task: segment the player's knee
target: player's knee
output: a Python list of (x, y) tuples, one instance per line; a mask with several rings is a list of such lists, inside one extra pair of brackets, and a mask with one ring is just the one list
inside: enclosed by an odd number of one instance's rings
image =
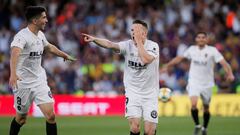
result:
[(52, 111), (51, 113), (46, 114), (46, 118), (48, 122), (55, 122), (55, 115)]
[(140, 125), (138, 124), (132, 124), (131, 127), (131, 132), (135, 133), (139, 133), (140, 131)]
[(145, 130), (144, 135), (155, 135), (155, 131), (151, 132), (153, 131), (146, 131)]
[(144, 130), (144, 135), (155, 135), (156, 131), (156, 129), (154, 128), (149, 128)]
[(20, 125), (24, 125), (26, 122), (26, 117), (19, 117), (21, 118), (16, 118), (16, 120)]
[(191, 108), (192, 110), (196, 110), (197, 108), (197, 104), (192, 104)]
[(203, 111), (205, 113), (209, 113), (209, 108), (204, 108)]
[(26, 124), (26, 119), (22, 119), (24, 120), (21, 120), (19, 124), (22, 125)]

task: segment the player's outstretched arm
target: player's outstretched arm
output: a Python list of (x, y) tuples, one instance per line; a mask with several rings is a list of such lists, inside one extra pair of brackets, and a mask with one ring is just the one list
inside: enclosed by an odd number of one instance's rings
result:
[(51, 44), (49, 44), (44, 48), (47, 48), (45, 49), (49, 51), (49, 52), (54, 54), (58, 56), (63, 58), (65, 62), (65, 60), (73, 61), (77, 60), (77, 59), (71, 56), (60, 50), (55, 46)]
[(10, 66), (10, 75), (9, 84), (13, 89), (17, 88), (17, 80), (21, 80), (16, 73), (16, 67), (18, 59), (19, 56), (22, 50), (21, 48), (17, 47), (12, 47), (11, 50)]
[(121, 51), (120, 50), (119, 45), (106, 39), (99, 38), (83, 33), (82, 34), (84, 38), (84, 41), (87, 42), (93, 42), (97, 44), (99, 46), (104, 48), (111, 49), (117, 52)]
[(222, 66), (223, 67), (225, 72), (226, 72), (227, 76), (226, 77), (227, 81), (233, 81), (235, 78), (233, 74), (232, 70), (230, 66), (226, 61), (224, 58), (223, 60), (222, 60), (219, 62)]
[(166, 72), (168, 68), (173, 66), (179, 63), (186, 58), (182, 56), (178, 56), (174, 58), (172, 60), (166, 64), (161, 68), (160, 72)]

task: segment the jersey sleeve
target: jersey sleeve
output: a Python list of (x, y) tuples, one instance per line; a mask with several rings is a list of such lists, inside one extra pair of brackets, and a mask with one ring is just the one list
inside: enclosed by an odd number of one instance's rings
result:
[(224, 58), (220, 52), (215, 48), (214, 49), (214, 56), (213, 56), (215, 63), (217, 63), (224, 59)]
[(147, 51), (148, 54), (153, 56), (155, 58), (159, 56), (159, 48), (158, 44), (153, 44), (155, 45), (151, 46), (151, 48), (148, 48)]
[(125, 55), (127, 52), (127, 47), (128, 41), (122, 41), (117, 43), (119, 46), (120, 52), (118, 53)]
[(23, 49), (26, 44), (26, 40), (21, 36), (17, 34), (17, 36), (16, 34), (12, 42), (11, 43), (11, 47), (18, 47), (22, 49)]
[(42, 40), (44, 47), (50, 44), (47, 40), (44, 33), (41, 32), (42, 38)]
[(190, 54), (191, 50), (191, 47), (187, 48), (189, 49), (186, 49), (182, 56), (188, 59), (191, 59), (191, 52)]

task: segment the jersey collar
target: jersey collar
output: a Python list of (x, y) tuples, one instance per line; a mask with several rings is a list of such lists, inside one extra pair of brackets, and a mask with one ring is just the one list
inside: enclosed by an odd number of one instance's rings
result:
[(30, 33), (36, 37), (38, 37), (39, 33), (39, 30), (37, 34), (38, 35), (34, 34), (27, 26), (27, 29)]

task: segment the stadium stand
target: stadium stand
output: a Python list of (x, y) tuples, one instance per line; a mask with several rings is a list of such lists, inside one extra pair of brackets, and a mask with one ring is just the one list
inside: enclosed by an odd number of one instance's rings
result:
[[(62, 59), (54, 57), (50, 54), (45, 54), (43, 64), (47, 71), (50, 86), (54, 94), (102, 93), (111, 94), (115, 93), (120, 94), (124, 94), (124, 89), (122, 81), (123, 75), (123, 57), (112, 52), (84, 42), (81, 36), (82, 32), (108, 38), (116, 42), (129, 38), (130, 26), (133, 19), (137, 18), (147, 21), (150, 29), (149, 38), (159, 43), (160, 47), (160, 66), (167, 62), (177, 55), (181, 55), (188, 46), (194, 43), (194, 34), (198, 31), (206, 31), (209, 35), (209, 44), (216, 46), (230, 64), (233, 70), (236, 80), (230, 86), (224, 79), (224, 73), (220, 66), (216, 66), (216, 86), (213, 91), (217, 93), (240, 93), (240, 72), (239, 68), (240, 60), (240, 1), (236, 1), (218, 0), (220, 1), (208, 0), (130, 0), (117, 1), (113, 0), (80, 0), (82, 1), (73, 0), (69, 1), (65, 0), (52, 0), (48, 1), (38, 0), (29, 1), (11, 0), (13, 1), (0, 0), (0, 94), (7, 94), (12, 93), (8, 84), (9, 74), (9, 61), (10, 43), (15, 33), (25, 25), (23, 14), (25, 8), (29, 5), (44, 5), (48, 10), (48, 16), (49, 22), (45, 32), (48, 40), (57, 45), (62, 50), (71, 54), (80, 60), (75, 63), (62, 63)], [(165, 74), (160, 74), (160, 85), (172, 88), (176, 94), (185, 94), (186, 81), (188, 74), (189, 63), (186, 60)]]

